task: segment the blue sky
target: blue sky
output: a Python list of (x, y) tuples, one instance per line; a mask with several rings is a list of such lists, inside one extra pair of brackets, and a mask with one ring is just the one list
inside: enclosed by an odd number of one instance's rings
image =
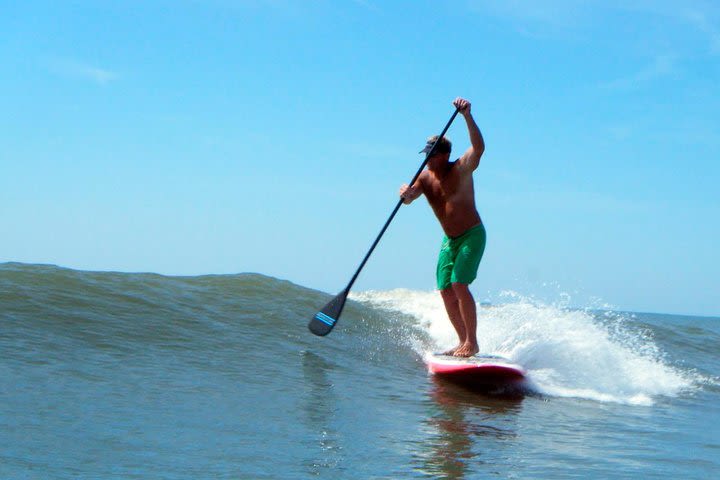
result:
[[(399, 185), (408, 181), (423, 159), (418, 153), (427, 135), (439, 132), (453, 111), (451, 101), (458, 95), (469, 99), (488, 148), (475, 177), (478, 206), (488, 231), (488, 246), (474, 290), (479, 301), (509, 290), (554, 301), (567, 293), (574, 305), (720, 316), (720, 193), (720, 3), (707, 1), (478, 1), (426, 2), (241, 0), (88, 2), (4, 2), (0, 19), (0, 216), (4, 226), (0, 241), (0, 261), (46, 263), (91, 270), (151, 271), (169, 274), (260, 272), (333, 293), (344, 287), (395, 204)], [(356, 289), (432, 289), (441, 231), (424, 200), (402, 209), (357, 282)], [(448, 132), (458, 153), (470, 143), (460, 118)]]

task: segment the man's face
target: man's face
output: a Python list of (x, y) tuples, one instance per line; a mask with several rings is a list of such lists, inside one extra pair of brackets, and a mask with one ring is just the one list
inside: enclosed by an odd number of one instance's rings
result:
[(449, 157), (449, 153), (433, 153), (433, 155), (428, 158), (428, 161), (443, 161), (448, 159)]

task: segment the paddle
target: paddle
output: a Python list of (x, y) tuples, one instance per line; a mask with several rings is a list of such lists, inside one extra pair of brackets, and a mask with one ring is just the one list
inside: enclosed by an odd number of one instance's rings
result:
[[(402, 197), (398, 202), (394, 209), (353, 276), (347, 286), (312, 318), (307, 326), (313, 334), (320, 336), (325, 336), (333, 329), (341, 314), (348, 295), (352, 286), (375, 248), (399, 209), (403, 202)], [(408, 185), (413, 185), (422, 172), (429, 159), (433, 154), (438, 142), (445, 134), (454, 120), (460, 109), (456, 109), (444, 128), (438, 138), (427, 153), (423, 162), (415, 175)]]

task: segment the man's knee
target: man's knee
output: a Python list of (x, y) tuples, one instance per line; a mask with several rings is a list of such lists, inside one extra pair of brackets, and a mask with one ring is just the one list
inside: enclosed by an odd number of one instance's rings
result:
[(468, 296), (472, 298), (472, 295), (469, 289), (469, 285), (461, 283), (452, 283), (451, 288), (455, 296), (460, 297), (468, 297)]
[(456, 297), (455, 291), (454, 291), (452, 285), (444, 289), (440, 290), (440, 293), (444, 300), (445, 299), (455, 299)]

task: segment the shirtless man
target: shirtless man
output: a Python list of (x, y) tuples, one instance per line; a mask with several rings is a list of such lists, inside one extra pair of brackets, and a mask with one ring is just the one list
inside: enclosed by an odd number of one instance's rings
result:
[[(437, 284), (449, 318), (459, 337), (459, 345), (445, 354), (468, 358), (479, 351), (476, 333), (477, 322), (475, 302), (468, 285), (476, 278), (477, 270), (485, 248), (486, 233), (475, 205), (473, 179), (472, 175), (478, 165), (485, 148), (483, 137), (471, 114), (471, 103), (458, 97), (453, 104), (465, 118), (471, 143), (467, 151), (454, 162), (450, 162), (451, 143), (443, 137), (428, 161), (427, 166), (412, 186), (402, 185), (400, 195), (406, 205), (424, 194), (445, 232), (437, 264)], [(426, 147), (419, 153), (428, 153), (438, 136), (428, 138)]]

